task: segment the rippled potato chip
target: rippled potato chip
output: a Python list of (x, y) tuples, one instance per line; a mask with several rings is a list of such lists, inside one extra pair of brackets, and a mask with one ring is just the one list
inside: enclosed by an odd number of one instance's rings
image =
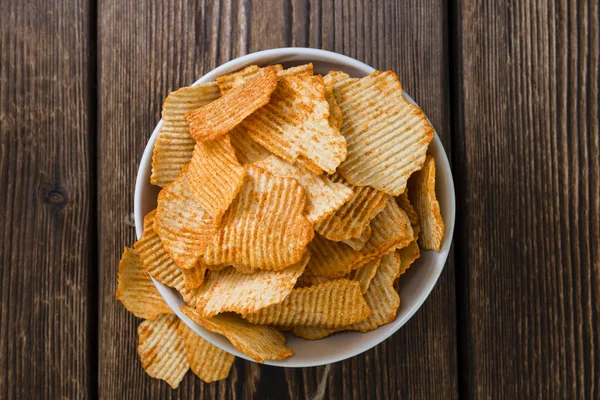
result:
[(361, 287), (361, 291), (364, 295), (367, 291), (371, 281), (375, 275), (378, 267), (381, 262), (381, 258), (379, 258), (374, 260), (367, 263), (353, 271), (346, 277), (349, 279), (354, 280), (359, 282)]
[(208, 318), (220, 313), (231, 311), (238, 313), (253, 312), (282, 301), (293, 289), (297, 279), (302, 273), (310, 257), (307, 251), (301, 261), (280, 271), (260, 271), (250, 274), (244, 274), (231, 267), (218, 271), (211, 271), (205, 283), (200, 289), (196, 298), (195, 308), (203, 317)]
[(219, 98), (220, 96), (219, 88), (216, 82), (212, 82), (190, 87), (185, 87), (170, 93), (163, 104), (162, 119), (163, 124), (158, 134), (153, 150), (151, 184), (163, 187), (176, 179), (184, 165), (190, 161), (196, 142), (190, 135), (189, 124), (184, 115), (189, 112), (197, 109)]
[(371, 237), (358, 252), (342, 242), (330, 241), (317, 234), (308, 247), (311, 254), (311, 258), (304, 274), (334, 278), (343, 276), (365, 264), (385, 254), (406, 246), (414, 239), (412, 228), (407, 216), (394, 201), (386, 201), (386, 206), (372, 221), (370, 226), (372, 231)]
[(198, 141), (211, 140), (215, 139), (231, 130), (251, 114), (269, 102), (271, 95), (277, 86), (276, 70), (272, 67), (266, 67), (240, 85), (234, 88), (218, 99), (185, 115), (185, 119), (189, 122), (191, 136)]
[(179, 319), (174, 315), (160, 315), (154, 320), (145, 320), (138, 327), (138, 353), (144, 370), (152, 377), (166, 381), (173, 388), (177, 388), (190, 367), (186, 355), (185, 344), (183, 339), (178, 333)]
[(250, 138), (245, 132), (245, 130), (237, 127), (230, 132), (231, 145), (235, 148), (236, 157), (242, 165), (253, 164), (270, 156), (270, 152)]
[[(217, 81), (222, 94), (226, 93), (250, 79), (260, 72), (262, 68), (255, 65), (251, 65), (243, 69), (217, 78)], [(284, 70), (280, 64), (270, 66), (276, 69), (277, 73), (277, 78), (280, 79), (287, 76), (313, 76), (313, 63), (292, 67)]]
[(118, 285), (116, 293), (116, 297), (125, 307), (130, 312), (139, 318), (152, 320), (161, 314), (172, 314), (172, 310), (168, 306), (154, 285), (150, 277), (144, 268), (140, 257), (134, 250), (126, 247), (124, 251), (119, 265), (118, 276)]
[(272, 94), (270, 102), (242, 122), (241, 126), (252, 139), (273, 153), (292, 164), (296, 163), (320, 175), (324, 170), (328, 173), (334, 173), (337, 167), (346, 157), (346, 149), (345, 140), (338, 130), (329, 125), (329, 104), (326, 100), (323, 78), (319, 76), (291, 76), (280, 79), (276, 89)]
[(301, 186), (305, 189), (306, 197), (305, 215), (308, 220), (314, 224), (326, 218), (338, 209), (352, 197), (355, 196), (353, 190), (342, 183), (336, 183), (331, 181), (328, 177), (315, 174), (301, 166), (296, 164), (291, 165), (274, 155), (268, 157), (255, 163), (258, 167), (262, 168), (279, 177), (292, 178), (296, 179)]
[(360, 236), (356, 238), (351, 238), (343, 241), (343, 243), (349, 246), (356, 251), (360, 251), (366, 244), (371, 237), (372, 231), (369, 224), (363, 230)]
[(331, 329), (319, 327), (311, 326), (298, 326), (300, 327), (295, 327), (291, 329), (292, 333), (296, 336), (304, 339), (311, 340), (319, 340), (329, 336), (332, 334), (340, 331), (340, 329)]
[(418, 237), (420, 231), (420, 227), (419, 218), (409, 199), (408, 194), (408, 187), (402, 194), (396, 197), (396, 201), (400, 207), (407, 215), (411, 223), (415, 237)]
[(407, 246), (397, 251), (400, 257), (401, 261), (399, 272), (399, 276), (406, 272), (413, 262), (420, 257), (420, 250), (416, 240), (414, 240)]
[(243, 185), (245, 174), (245, 170), (238, 161), (228, 135), (224, 135), (216, 139), (197, 143), (187, 173), (187, 177), (189, 190), (204, 210), (213, 217), (217, 224)]
[(200, 287), (204, 283), (207, 267), (203, 263), (199, 262), (195, 266), (189, 269), (182, 269), (181, 271), (184, 281), (185, 285), (185, 289), (192, 290)]
[(405, 190), (408, 177), (423, 166), (428, 146), (434, 136), (434, 131), (422, 110), (404, 98), (401, 85), (395, 73), (391, 71), (377, 71), (359, 80), (347, 79), (334, 79), (334, 92), (337, 102), (341, 109), (344, 120), (341, 131), (347, 142), (347, 158), (340, 166), (340, 172), (350, 184), (358, 186), (369, 186), (395, 196), (400, 194)]
[(298, 288), (314, 286), (321, 284), (328, 281), (333, 279), (330, 278), (319, 276), (312, 275), (302, 274), (298, 279), (296, 282), (295, 288)]
[[(338, 209), (322, 221), (315, 225), (315, 230), (324, 237), (329, 240), (336, 241), (342, 241), (354, 238), (359, 238), (372, 219), (384, 208), (387, 200), (386, 194), (369, 187), (353, 187), (354, 195)], [(338, 173), (333, 178), (334, 182), (343, 182)]]
[(238, 316), (234, 314), (223, 314), (217, 315), (211, 318), (203, 318), (197, 311), (190, 307), (181, 306), (181, 311), (189, 318), (207, 330), (220, 334), (228, 338), (233, 346), (243, 353), (249, 356), (259, 363), (264, 363), (265, 360), (279, 360), (290, 356), (294, 353), (289, 348), (285, 347), (285, 337), (282, 333), (275, 329), (267, 326), (251, 324)]
[(243, 318), (252, 323), (260, 324), (273, 325), (284, 328), (291, 328), (295, 326), (319, 326), (329, 328), (338, 328), (367, 318), (370, 312), (361, 293), (359, 282), (342, 279), (337, 279), (316, 286), (294, 289), (282, 303), (272, 305), (256, 312), (243, 314)]
[(154, 232), (154, 226), (156, 210), (153, 210), (145, 216), (142, 236), (134, 245), (136, 252), (139, 254), (145, 269), (152, 277), (163, 284), (181, 291), (185, 289), (185, 282), (181, 270), (170, 257), (158, 235)]
[(216, 231), (213, 217), (207, 213), (189, 189), (190, 183), (187, 171), (189, 163), (182, 171), (180, 176), (161, 191), (158, 196), (158, 202), (154, 224), (154, 228), (169, 255), (181, 269), (193, 268), (215, 237)]
[(205, 263), (213, 265), (237, 263), (248, 267), (266, 270), (280, 270), (300, 261), (306, 246), (313, 236), (312, 224), (303, 216), (306, 194), (295, 179), (277, 177), (253, 165), (247, 167), (247, 177), (240, 192), (223, 218), (214, 241), (206, 251), (204, 258)]
[(439, 203), (436, 197), (435, 188), (435, 176), (436, 172), (435, 161), (433, 157), (429, 155), (424, 164), (423, 169), (412, 176), (409, 182), (409, 189), (408, 196), (415, 209), (419, 217), (421, 230), (418, 241), (419, 245), (425, 250), (431, 250), (440, 251), (445, 229), (444, 223), (441, 216)]
[(396, 252), (392, 252), (383, 256), (380, 264), (374, 277), (371, 281), (365, 296), (366, 301), (372, 312), (366, 319), (350, 326), (349, 329), (363, 332), (367, 332), (376, 329), (380, 326), (390, 322), (394, 320), (400, 303), (400, 299), (396, 291), (392, 285), (399, 273), (400, 263), (400, 257)]
[(186, 325), (183, 321), (179, 321), (178, 332), (181, 337), (184, 341), (185, 345), (187, 359), (190, 365), (190, 369), (204, 382), (209, 383), (227, 378), (236, 357), (222, 350), (208, 342)]
[(334, 79), (329, 73), (323, 77), (325, 89), (325, 97), (329, 105), (330, 112), (329, 117), (329, 125), (340, 131), (343, 122), (343, 118), (341, 110), (335, 98), (334, 91)]

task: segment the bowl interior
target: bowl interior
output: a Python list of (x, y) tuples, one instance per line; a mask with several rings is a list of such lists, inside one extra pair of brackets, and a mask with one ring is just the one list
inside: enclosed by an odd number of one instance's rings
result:
[[(454, 187), (449, 162), (437, 133), (430, 145), (429, 152), (436, 159), (436, 190), (446, 228), (441, 252), (425, 251), (400, 280), (400, 293), (401, 303), (395, 320), (369, 333), (345, 332), (317, 341), (310, 341), (298, 338), (288, 332), (286, 345), (293, 350), (294, 356), (283, 360), (265, 362), (265, 364), (288, 367), (306, 367), (323, 365), (348, 358), (370, 349), (390, 336), (406, 323), (419, 308), (428, 296), (434, 286), (442, 271), (450, 249), (455, 217), (455, 198)], [(354, 77), (362, 77), (374, 71), (372, 67), (351, 58), (327, 51), (301, 48), (287, 48), (263, 51), (238, 58), (221, 66), (202, 77), (195, 84), (211, 81), (220, 75), (237, 70), (251, 64), (265, 65), (279, 63), (287, 67), (312, 62), (315, 68), (315, 73), (324, 74), (331, 70), (342, 70)], [(162, 119), (155, 129), (149, 141), (142, 158), (136, 183), (134, 212), (137, 236), (140, 237), (143, 229), (143, 216), (156, 207), (156, 199), (160, 188), (150, 185), (152, 151), (157, 134), (162, 125)], [(179, 311), (179, 307), (185, 304), (176, 290), (154, 281), (155, 285), (168, 304), (180, 318), (205, 339), (228, 352), (248, 360), (254, 361), (239, 351), (223, 336), (207, 331), (194, 323)], [(407, 98), (414, 102), (405, 92)]]

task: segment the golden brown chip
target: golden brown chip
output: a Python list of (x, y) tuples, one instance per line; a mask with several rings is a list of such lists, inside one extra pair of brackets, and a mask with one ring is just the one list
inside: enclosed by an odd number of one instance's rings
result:
[(353, 280), (360, 282), (361, 290), (363, 294), (367, 292), (369, 286), (371, 281), (375, 275), (378, 267), (381, 262), (381, 257), (367, 263), (353, 271), (346, 278)]
[(202, 285), (204, 281), (207, 268), (203, 263), (199, 262), (195, 266), (189, 269), (182, 269), (181, 271), (185, 284), (185, 288), (188, 290), (192, 290), (198, 288)]
[(216, 233), (214, 221), (211, 215), (207, 213), (189, 189), (190, 183), (187, 172), (188, 164), (177, 179), (162, 190), (158, 196), (158, 203), (154, 225), (154, 229), (160, 238), (170, 256), (180, 268), (187, 269), (193, 267), (213, 240)]
[(376, 329), (380, 326), (390, 322), (394, 320), (400, 303), (400, 299), (393, 287), (393, 283), (399, 272), (400, 264), (400, 258), (396, 251), (383, 256), (380, 264), (374, 277), (371, 281), (365, 297), (368, 306), (372, 311), (370, 315), (364, 320), (350, 326), (348, 329), (366, 332)]
[(359, 251), (363, 248), (371, 237), (372, 231), (369, 224), (363, 230), (360, 236), (356, 238), (352, 238), (342, 241), (347, 245), (354, 249), (354, 250)]
[(331, 280), (330, 278), (312, 275), (302, 274), (298, 279), (296, 282), (295, 288), (299, 288), (306, 287), (315, 286)]
[(325, 97), (329, 105), (330, 114), (329, 115), (329, 125), (340, 131), (343, 122), (343, 118), (341, 110), (335, 98), (334, 91), (334, 79), (329, 73), (323, 77), (325, 88)]
[(252, 323), (274, 325), (285, 328), (291, 328), (295, 326), (319, 326), (329, 328), (338, 328), (367, 318), (370, 312), (362, 296), (359, 282), (342, 279), (338, 279), (311, 287), (294, 289), (282, 303), (272, 305), (256, 312), (243, 314), (243, 318)]
[(386, 200), (386, 206), (373, 220), (370, 225), (372, 232), (371, 237), (359, 252), (344, 243), (330, 241), (316, 234), (314, 239), (309, 245), (309, 250), (312, 255), (304, 274), (329, 277), (338, 277), (343, 276), (366, 263), (376, 259), (382, 255), (406, 246), (414, 239), (411, 225), (406, 215), (395, 202)]
[(124, 251), (119, 265), (118, 276), (118, 285), (116, 293), (116, 297), (125, 307), (130, 312), (139, 318), (152, 320), (161, 314), (171, 314), (172, 310), (168, 306), (154, 285), (150, 277), (144, 268), (140, 257), (134, 250), (126, 247)]
[(179, 335), (177, 331), (179, 320), (175, 315), (163, 315), (158, 316), (155, 320), (145, 320), (138, 327), (138, 353), (144, 370), (152, 377), (166, 381), (173, 388), (177, 388), (190, 367), (187, 359), (184, 341)]
[(410, 174), (422, 168), (428, 146), (434, 136), (434, 131), (421, 109), (407, 101), (403, 96), (401, 84), (393, 71), (377, 71), (359, 80), (345, 79), (334, 79), (334, 93), (344, 119), (341, 131), (347, 142), (348, 157), (340, 166), (340, 172), (349, 183), (358, 186), (369, 186), (395, 196), (403, 192)]
[(409, 245), (397, 251), (400, 257), (401, 261), (399, 272), (399, 276), (406, 272), (406, 271), (411, 265), (414, 261), (420, 257), (420, 250), (416, 240), (413, 240)]
[(234, 347), (255, 360), (260, 363), (264, 363), (265, 360), (277, 360), (286, 358), (294, 354), (289, 348), (285, 347), (285, 337), (282, 333), (271, 327), (251, 324), (234, 314), (223, 314), (217, 315), (211, 318), (203, 318), (197, 311), (190, 307), (181, 306), (181, 310), (185, 315), (204, 328), (208, 330), (222, 335), (228, 338)]
[(242, 165), (252, 164), (268, 157), (271, 153), (253, 140), (245, 134), (245, 130), (237, 127), (230, 132), (231, 143), (235, 150), (237, 158)]
[(245, 170), (238, 161), (228, 135), (224, 135), (216, 139), (197, 143), (188, 169), (187, 176), (190, 191), (203, 209), (214, 218), (217, 224), (243, 185), (245, 174)]
[(209, 383), (227, 378), (236, 357), (222, 350), (208, 342), (190, 328), (182, 321), (179, 321), (178, 332), (183, 339), (185, 344), (187, 359), (190, 365), (190, 369), (203, 381)]
[(295, 327), (291, 330), (294, 335), (301, 338), (309, 340), (320, 340), (328, 336), (341, 330), (339, 329), (331, 329), (312, 326), (301, 326), (299, 327)]
[(301, 166), (296, 164), (292, 165), (274, 155), (268, 157), (255, 163), (258, 166), (279, 177), (292, 178), (296, 179), (301, 186), (305, 189), (306, 195), (306, 199), (305, 214), (307, 219), (314, 224), (326, 218), (333, 213), (351, 198), (354, 194), (353, 190), (342, 183), (335, 183), (325, 176), (315, 174)]
[(420, 230), (419, 218), (415, 210), (410, 202), (408, 195), (408, 187), (402, 194), (396, 197), (396, 200), (401, 209), (406, 213), (411, 223), (415, 237), (418, 237)]
[(436, 170), (434, 157), (428, 155), (422, 170), (414, 174), (409, 181), (409, 190), (408, 195), (419, 217), (421, 230), (418, 241), (419, 245), (425, 250), (431, 250), (440, 251), (445, 229), (444, 223), (441, 216), (439, 203), (436, 197), (435, 188), (435, 176)]
[(303, 271), (310, 257), (307, 251), (301, 261), (280, 271), (258, 271), (252, 274), (243, 274), (232, 267), (219, 271), (211, 271), (205, 283), (200, 289), (196, 298), (195, 308), (203, 317), (208, 318), (220, 313), (231, 311), (239, 313), (253, 312), (282, 301), (293, 289), (296, 281)]
[[(235, 87), (240, 85), (249, 79), (256, 76), (262, 69), (254, 64), (243, 69), (217, 78), (217, 81), (222, 94), (226, 93)], [(313, 64), (309, 62), (309, 64), (292, 67), (284, 70), (280, 64), (270, 66), (276, 69), (277, 73), (277, 78), (280, 79), (287, 76), (313, 76)]]
[(211, 82), (191, 87), (185, 87), (169, 94), (165, 100), (162, 112), (163, 125), (158, 134), (153, 150), (151, 184), (163, 187), (176, 179), (184, 165), (190, 161), (196, 142), (190, 135), (189, 124), (184, 117), (186, 113), (199, 108), (219, 98), (220, 96), (219, 88), (216, 82)]
[(241, 126), (251, 138), (273, 153), (292, 164), (295, 162), (320, 175), (324, 170), (331, 174), (346, 157), (345, 139), (337, 130), (329, 125), (329, 105), (325, 99), (323, 78), (319, 76), (289, 76), (281, 79), (271, 97), (269, 104), (263, 107), (242, 122)]
[(267, 67), (260, 70), (257, 74), (240, 85), (234, 88), (218, 99), (185, 115), (185, 119), (190, 123), (190, 135), (198, 141), (212, 140), (228, 132), (251, 114), (269, 102), (271, 95), (277, 85), (276, 70), (272, 67)]
[(139, 254), (145, 269), (152, 277), (163, 284), (181, 291), (185, 289), (185, 282), (180, 268), (174, 262), (166, 251), (162, 242), (154, 230), (154, 225), (156, 210), (153, 210), (145, 216), (142, 236), (134, 245), (136, 252)]
[(306, 197), (302, 188), (294, 179), (277, 177), (255, 166), (251, 165), (247, 167), (247, 176), (244, 184), (238, 195), (223, 218), (214, 241), (206, 251), (204, 258), (205, 263), (214, 265), (237, 263), (245, 266), (267, 270), (279, 270), (299, 262), (306, 246), (313, 236), (312, 224), (303, 215)]
[[(372, 219), (384, 208), (387, 198), (386, 194), (369, 187), (353, 187), (354, 196), (324, 220), (315, 225), (315, 230), (320, 234), (326, 238), (333, 241), (342, 241), (354, 238), (359, 238)], [(344, 182), (337, 173), (333, 178), (334, 182)]]

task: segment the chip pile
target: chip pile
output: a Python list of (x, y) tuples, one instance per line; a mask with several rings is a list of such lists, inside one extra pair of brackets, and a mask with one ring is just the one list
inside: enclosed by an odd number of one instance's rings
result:
[(394, 320), (400, 305), (398, 281), (424, 249), (440, 251), (445, 229), (435, 191), (435, 160), (426, 152), (435, 132), (422, 111), (405, 99), (396, 73), (380, 70), (358, 80), (340, 71), (315, 76), (312, 63), (285, 69), (280, 65), (261, 67), (252, 65), (208, 83), (175, 91), (164, 100), (163, 123), (154, 148), (151, 182), (162, 187), (155, 209), (145, 217), (143, 234), (131, 250), (126, 247), (120, 264), (116, 296), (131, 313), (144, 320), (138, 328), (138, 353), (146, 373), (177, 387), (189, 369), (206, 383), (227, 378), (235, 357), (205, 341), (172, 313), (149, 277), (178, 291), (186, 303), (181, 312), (202, 328), (226, 337), (236, 349), (261, 363), (290, 357), (293, 353), (286, 345), (284, 330), (307, 340), (317, 340), (341, 331), (368, 332)]

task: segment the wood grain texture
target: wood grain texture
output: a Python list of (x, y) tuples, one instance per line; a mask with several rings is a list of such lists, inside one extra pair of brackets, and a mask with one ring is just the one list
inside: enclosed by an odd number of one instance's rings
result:
[[(446, 8), (444, 2), (435, 0), (405, 2), (317, 1), (277, 1), (267, 2), (234, 0), (194, 2), (128, 2), (101, 0), (99, 6), (100, 111), (99, 116), (99, 253), (101, 269), (101, 301), (99, 393), (104, 398), (181, 398), (202, 396), (224, 398), (309, 398), (317, 389), (327, 367), (304, 369), (280, 369), (237, 360), (231, 376), (225, 381), (207, 386), (189, 374), (176, 391), (144, 374), (136, 355), (136, 321), (114, 298), (118, 260), (123, 247), (134, 242), (134, 229), (126, 222), (131, 221), (135, 175), (144, 147), (160, 115), (162, 101), (169, 91), (191, 83), (201, 75), (228, 60), (249, 52), (284, 46), (305, 46), (329, 49), (357, 58), (381, 69), (392, 69), (398, 72), (406, 90), (420, 103), (437, 129), (448, 151), (450, 147)], [(453, 263), (450, 262), (432, 294), (423, 307), (403, 329), (378, 347), (360, 356), (331, 366), (325, 379), (327, 398), (452, 398), (457, 396), (454, 278)]]
[(5, 1), (0, 7), (0, 188), (0, 369), (0, 398), (82, 398), (88, 396), (95, 379), (94, 336), (89, 328), (95, 317), (92, 306), (95, 301), (95, 291), (89, 295), (88, 284), (95, 276), (92, 208), (94, 204), (93, 175), (93, 132), (89, 131), (90, 88), (89, 67), (90, 50), (89, 35), (89, 5), (85, 0), (31, 2)]
[(597, 1), (553, 1), (535, 0), (498, 2), (461, 0), (457, 4), (457, 126), (453, 152), (457, 188), (464, 196), (457, 212), (457, 260), (459, 283), (467, 294), (459, 319), (463, 374), (461, 389), (467, 398), (600, 398), (600, 347), (598, 331), (600, 318), (600, 230), (600, 162), (598, 113), (599, 91), (599, 13)]

